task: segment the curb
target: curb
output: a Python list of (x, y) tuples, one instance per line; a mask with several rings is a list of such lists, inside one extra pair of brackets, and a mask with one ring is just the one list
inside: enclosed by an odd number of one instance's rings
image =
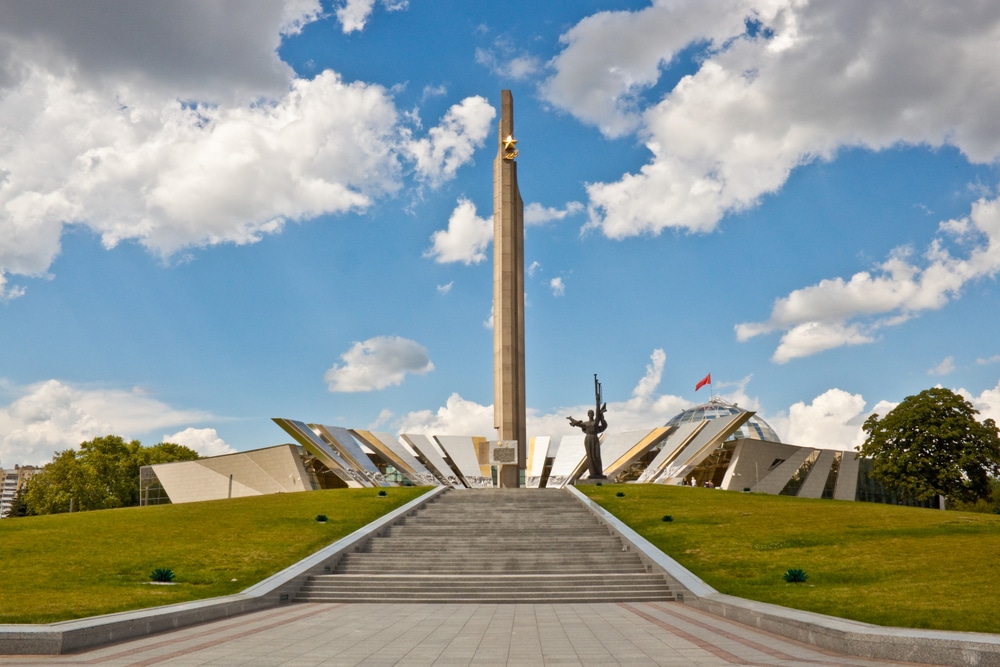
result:
[(271, 608), (288, 603), (311, 574), (324, 571), (328, 562), (357, 547), (375, 533), (391, 525), (445, 491), (449, 487), (436, 487), (430, 491), (270, 577), (234, 595), (47, 624), (0, 624), (0, 655), (55, 655), (89, 648)]
[(722, 594), (711, 587), (574, 487), (568, 485), (568, 490), (587, 507), (631, 548), (637, 551), (648, 565), (662, 571), (671, 583), (676, 583), (684, 592), (678, 596), (678, 601), (718, 616), (811, 645), (859, 657), (883, 659), (962, 667), (1000, 667), (1000, 634), (925, 630), (879, 626), (816, 613), (797, 610)]

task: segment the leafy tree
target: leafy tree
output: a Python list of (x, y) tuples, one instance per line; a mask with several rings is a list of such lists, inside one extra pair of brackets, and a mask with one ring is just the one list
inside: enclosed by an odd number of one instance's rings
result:
[(863, 429), (869, 436), (859, 449), (860, 455), (872, 458), (872, 475), (886, 487), (919, 500), (926, 500), (939, 494), (961, 502), (974, 502), (979, 498), (989, 499), (991, 494), (990, 477), (1000, 472), (1000, 435), (994, 420), (976, 421), (978, 411), (962, 397), (947, 389), (931, 388), (906, 398), (883, 418), (874, 413), (864, 422)]
[(81, 511), (139, 505), (139, 470), (141, 466), (176, 461), (198, 459), (199, 455), (189, 448), (171, 443), (160, 443), (151, 447), (143, 447), (137, 439), (126, 443), (120, 436), (109, 435), (81, 443), (79, 449), (70, 449), (55, 453), (52, 461), (28, 481), (23, 495), (29, 511), (35, 514), (47, 514), (70, 511), (71, 500), (73, 511)]

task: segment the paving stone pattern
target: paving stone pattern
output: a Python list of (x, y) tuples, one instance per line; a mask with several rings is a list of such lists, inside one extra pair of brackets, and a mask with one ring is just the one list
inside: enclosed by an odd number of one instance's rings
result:
[(205, 667), (408, 666), (597, 666), (730, 667), (737, 664), (764, 667), (878, 667), (913, 664), (858, 658), (822, 650), (711, 615), (678, 603), (492, 604), (294, 604), (69, 655), (47, 656), (0, 656), (2, 667), (71, 666), (99, 665), (111, 667)]

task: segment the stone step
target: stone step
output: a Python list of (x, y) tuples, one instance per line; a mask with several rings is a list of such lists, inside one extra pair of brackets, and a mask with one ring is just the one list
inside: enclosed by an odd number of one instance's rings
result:
[(663, 576), (650, 574), (637, 553), (627, 550), (619, 538), (564, 490), (451, 490), (370, 540), (361, 551), (344, 554), (328, 574), (311, 577), (294, 600), (318, 602), (487, 602), (498, 603), (671, 600), (674, 596)]

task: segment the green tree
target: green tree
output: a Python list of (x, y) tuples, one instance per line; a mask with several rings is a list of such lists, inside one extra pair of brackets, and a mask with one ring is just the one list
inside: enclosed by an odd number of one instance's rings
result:
[(159, 443), (151, 447), (143, 447), (137, 439), (126, 443), (120, 436), (109, 435), (81, 443), (79, 449), (70, 449), (55, 453), (52, 461), (28, 481), (23, 496), (29, 511), (35, 514), (66, 513), (72, 507), (73, 511), (81, 511), (139, 505), (139, 470), (141, 466), (175, 461), (196, 459), (200, 456), (189, 448), (171, 443)]
[(989, 499), (991, 494), (990, 477), (1000, 472), (1000, 435), (993, 419), (977, 422), (978, 411), (967, 401), (948, 389), (932, 388), (906, 398), (883, 418), (874, 413), (864, 422), (863, 429), (868, 434), (865, 443), (859, 449), (860, 455), (872, 458), (872, 475), (886, 487), (919, 500), (924, 500), (940, 495), (962, 502), (974, 502), (979, 498)]

